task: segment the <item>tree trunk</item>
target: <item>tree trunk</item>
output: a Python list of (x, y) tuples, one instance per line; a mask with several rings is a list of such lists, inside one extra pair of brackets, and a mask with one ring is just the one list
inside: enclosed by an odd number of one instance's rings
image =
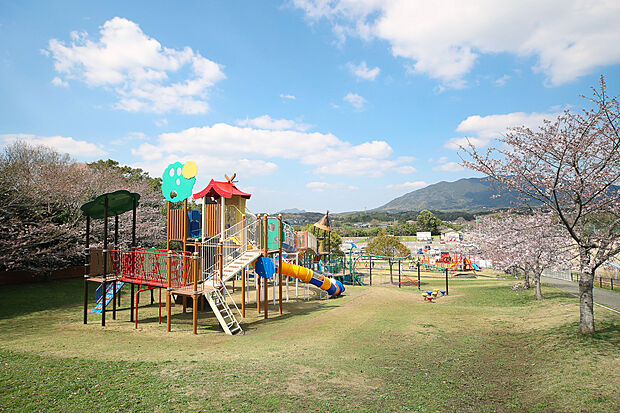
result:
[(580, 332), (583, 334), (592, 334), (595, 332), (595, 328), (593, 304), (593, 272), (584, 272), (580, 278), (579, 283), (580, 309)]
[(526, 271), (524, 271), (524, 283), (523, 288), (525, 289), (529, 289), (530, 287), (530, 280), (529, 273)]
[(536, 299), (539, 300), (543, 300), (544, 298), (542, 294), (541, 281), (541, 274), (540, 272), (536, 272), (534, 276), (536, 288)]

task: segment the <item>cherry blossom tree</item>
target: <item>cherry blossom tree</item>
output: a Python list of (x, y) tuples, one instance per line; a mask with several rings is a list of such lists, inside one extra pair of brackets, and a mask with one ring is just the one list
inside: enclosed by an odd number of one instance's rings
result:
[[(69, 157), (44, 146), (34, 146), (20, 141), (5, 147), (0, 156), (0, 243), (0, 270), (22, 270), (48, 274), (53, 270), (83, 263), (85, 225), (80, 206), (102, 193), (120, 189), (141, 193), (137, 224), (138, 244), (150, 247), (165, 238), (165, 225), (162, 214), (163, 201), (160, 193), (153, 188), (152, 183), (144, 179), (129, 179), (113, 168), (95, 168), (76, 162)], [(102, 237), (102, 220), (94, 220), (92, 245), (96, 246)], [(120, 220), (119, 228), (123, 234), (130, 234), (131, 216)], [(130, 237), (126, 235), (124, 239), (130, 242)]]
[(620, 176), (620, 106), (616, 97), (607, 96), (605, 80), (601, 76), (600, 85), (587, 100), (587, 107), (577, 114), (568, 110), (553, 120), (547, 121), (536, 131), (523, 127), (511, 128), (499, 141), (500, 145), (489, 148), (484, 154), (471, 144), (464, 149), (471, 159), (462, 161), (466, 167), (483, 173), (499, 184), (501, 190), (512, 190), (520, 193), (520, 203), (543, 205), (555, 214), (578, 248), (580, 269), (583, 274), (579, 281), (580, 301), (580, 332), (587, 334), (595, 332), (593, 301), (593, 282), (595, 270), (620, 252), (620, 197), (616, 185)]
[(485, 258), (498, 262), (502, 269), (508, 271), (518, 269), (525, 274), (525, 288), (529, 288), (529, 279), (534, 278), (537, 299), (542, 301), (541, 276), (544, 270), (570, 267), (572, 259), (575, 255), (573, 244), (559, 224), (559, 220), (553, 214), (536, 209), (532, 211), (506, 211), (493, 215), (477, 218), (476, 228), (471, 238), (472, 242), (479, 248), (479, 254)]

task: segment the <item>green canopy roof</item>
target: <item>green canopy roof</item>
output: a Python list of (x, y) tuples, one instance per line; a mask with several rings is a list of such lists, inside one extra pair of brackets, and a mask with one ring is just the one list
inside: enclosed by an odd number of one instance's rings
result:
[(108, 198), (108, 216), (114, 216), (122, 214), (133, 209), (133, 202), (136, 201), (136, 207), (141, 196), (137, 193), (132, 193), (126, 190), (119, 190), (112, 192), (103, 194), (99, 196), (92, 201), (86, 203), (81, 206), (84, 215), (95, 219), (104, 218), (104, 213), (105, 199)]

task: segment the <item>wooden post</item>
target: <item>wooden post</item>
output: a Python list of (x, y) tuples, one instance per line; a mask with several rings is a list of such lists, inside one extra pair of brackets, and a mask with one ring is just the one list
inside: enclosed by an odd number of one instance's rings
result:
[(283, 241), (283, 229), (282, 214), (278, 214), (279, 226), (279, 253), (278, 264), (279, 298), (279, 312), (281, 316), (283, 312), (282, 301), (282, 263)]
[(246, 304), (246, 282), (247, 270), (245, 266), (242, 270), (242, 317), (245, 318)]
[[(171, 330), (171, 275), (172, 255), (172, 251), (168, 249), (167, 260), (167, 291), (166, 298), (167, 320), (167, 331), (170, 332)], [(169, 244), (169, 239), (168, 242)]]
[(170, 250), (170, 237), (171, 213), (171, 202), (169, 201), (167, 201), (167, 246), (166, 248), (169, 252)]
[(192, 302), (193, 310), (193, 334), (197, 334), (197, 323), (198, 301), (199, 294), (198, 291), (198, 253), (194, 252), (192, 257), (193, 271), (193, 298)]
[(223, 269), (224, 264), (223, 255), (223, 243), (224, 242), (220, 241), (218, 246), (219, 258), (219, 271), (220, 283), (224, 284), (223, 283), (223, 275), (224, 267)]
[(104, 200), (104, 232), (103, 249), (102, 253), (103, 257), (103, 270), (102, 293), (102, 326), (105, 326), (106, 312), (106, 307), (107, 283), (107, 264), (108, 250), (107, 252), (108, 244), (108, 208), (109, 204), (107, 195)]
[(87, 325), (88, 309), (88, 280), (90, 276), (90, 218), (88, 215), (86, 218), (86, 232), (85, 261), (84, 290), (84, 298), (83, 319), (83, 323)]
[(421, 265), (419, 261), (417, 264), (417, 274), (418, 286), (418, 290), (421, 290), (421, 279), (420, 275), (421, 269), (420, 270)]
[[(188, 226), (189, 228), (188, 221), (189, 220), (188, 213), (188, 202), (185, 198), (183, 208), (184, 213), (182, 225), (183, 235), (183, 252), (187, 251), (187, 240)], [(187, 296), (184, 295), (182, 300), (183, 302), (183, 313), (185, 314), (187, 311)]]
[(448, 295), (448, 268), (446, 268), (445, 271), (445, 285), (446, 295)]

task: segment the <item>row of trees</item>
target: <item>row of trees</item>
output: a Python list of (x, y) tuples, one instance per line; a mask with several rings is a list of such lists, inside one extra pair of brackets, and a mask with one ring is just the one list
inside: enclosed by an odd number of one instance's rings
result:
[(338, 227), (339, 232), (344, 236), (353, 237), (375, 237), (382, 232), (397, 236), (415, 236), (417, 232), (430, 232), (434, 235), (439, 235), (441, 226), (446, 226), (460, 231), (460, 226), (445, 222), (438, 218), (431, 211), (425, 210), (416, 215), (416, 221), (401, 222), (382, 228), (377, 227), (373, 228), (362, 228), (354, 227), (350, 225), (346, 225)]
[[(163, 205), (156, 181), (141, 170), (120, 166), (116, 161), (101, 161), (91, 164), (80, 163), (47, 147), (35, 146), (22, 142), (17, 142), (6, 147), (0, 155), (0, 252), (0, 270), (22, 270), (40, 273), (48, 273), (56, 269), (82, 263), (85, 226), (80, 206), (100, 194), (120, 189), (124, 189), (141, 194), (137, 225), (138, 244), (151, 247), (153, 242), (165, 236), (165, 223), (161, 214)], [(126, 242), (130, 242), (131, 218), (121, 217), (119, 228)], [(95, 247), (102, 239), (102, 220), (94, 220), (92, 231), (92, 237)]]
[(512, 128), (499, 141), (500, 145), (481, 152), (473, 144), (463, 148), (470, 158), (463, 162), (466, 167), (484, 173), (497, 183), (500, 189), (515, 191), (520, 194), (519, 203), (524, 206), (541, 206), (550, 212), (561, 227), (565, 236), (570, 238), (578, 254), (578, 268), (583, 275), (579, 281), (580, 303), (580, 331), (587, 334), (595, 332), (593, 300), (593, 280), (596, 269), (620, 253), (620, 195), (617, 185), (620, 175), (620, 105), (617, 98), (608, 96), (604, 78), (601, 76), (600, 85), (587, 99), (586, 107), (578, 113), (567, 110), (554, 120), (547, 121), (536, 131), (523, 127)]

